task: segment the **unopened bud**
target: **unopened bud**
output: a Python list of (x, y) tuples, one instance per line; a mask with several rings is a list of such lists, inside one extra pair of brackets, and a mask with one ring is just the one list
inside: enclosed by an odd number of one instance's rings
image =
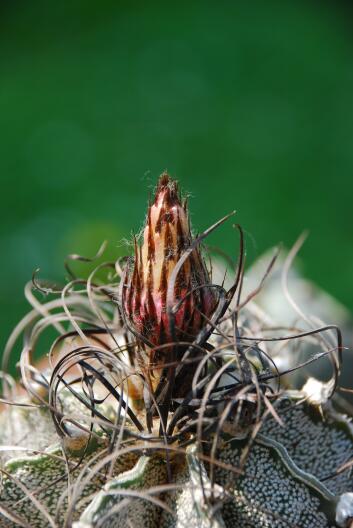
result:
[[(167, 307), (168, 287), (171, 287), (171, 277), (177, 263), (184, 251), (191, 245), (192, 241), (186, 202), (182, 203), (177, 183), (164, 173), (159, 180), (154, 201), (148, 211), (142, 247), (135, 242), (135, 253), (133, 265), (124, 288), (124, 306), (126, 314), (136, 331), (153, 346), (161, 345), (172, 341), (171, 328), (171, 317), (173, 317), (174, 330), (174, 338), (183, 341), (193, 341), (203, 327), (215, 308), (216, 300), (210, 285), (209, 275), (198, 247), (193, 250), (180, 269), (172, 286), (172, 299), (169, 291)], [(174, 308), (173, 316), (168, 308)]]

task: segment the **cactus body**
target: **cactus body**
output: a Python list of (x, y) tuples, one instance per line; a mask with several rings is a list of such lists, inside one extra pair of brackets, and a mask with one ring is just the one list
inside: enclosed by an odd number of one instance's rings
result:
[[(186, 205), (181, 202), (176, 183), (163, 174), (157, 187), (155, 200), (149, 208), (141, 247), (135, 239), (135, 258), (107, 265), (115, 273), (109, 281), (95, 280), (93, 271), (88, 280), (74, 280), (61, 291), (59, 299), (47, 301), (39, 310), (37, 300), (32, 313), (18, 326), (24, 330), (24, 344), (20, 360), (22, 382), (27, 395), (12, 390), (8, 375), (2, 373), (4, 409), (0, 415), (0, 528), (57, 528), (281, 528), (351, 528), (353, 517), (353, 430), (350, 418), (340, 413), (334, 397), (342, 367), (342, 342), (339, 330), (333, 326), (315, 328), (310, 318), (304, 318), (310, 329), (267, 337), (271, 326), (252, 302), (256, 292), (241, 300), (244, 267), (243, 242), (241, 236), (239, 263), (231, 286), (213, 285), (199, 246), (200, 240), (225, 220), (220, 221), (198, 238), (192, 238)], [(292, 339), (301, 339), (320, 348), (314, 359), (306, 356), (302, 367), (317, 359), (329, 358), (333, 374), (331, 381), (324, 383), (311, 378), (300, 391), (290, 385), (295, 356), (289, 345)], [(41, 372), (30, 360), (42, 331), (51, 325), (59, 334), (50, 350), (47, 371)], [(4, 366), (19, 332), (16, 328), (4, 353)], [(58, 292), (35, 286), (51, 296)], [(283, 341), (286, 347), (274, 346)]]

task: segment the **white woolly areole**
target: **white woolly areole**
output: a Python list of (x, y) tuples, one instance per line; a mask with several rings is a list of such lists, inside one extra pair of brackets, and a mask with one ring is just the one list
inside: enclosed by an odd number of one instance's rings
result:
[(302, 388), (302, 392), (306, 395), (309, 402), (314, 405), (321, 405), (326, 403), (328, 399), (331, 389), (330, 383), (324, 383), (314, 378), (310, 377)]
[(353, 519), (353, 492), (349, 492), (341, 495), (337, 505), (336, 512), (336, 523), (342, 528), (347, 528), (349, 521)]

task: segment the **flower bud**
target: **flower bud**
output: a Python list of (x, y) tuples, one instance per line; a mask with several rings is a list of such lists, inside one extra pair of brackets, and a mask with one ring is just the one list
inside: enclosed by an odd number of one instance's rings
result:
[[(173, 181), (166, 173), (160, 177), (156, 192), (154, 202), (149, 206), (142, 246), (139, 246), (135, 239), (135, 254), (132, 268), (129, 271), (124, 293), (124, 306), (126, 314), (136, 331), (153, 346), (161, 345), (175, 340), (192, 342), (206, 323), (203, 313), (207, 318), (212, 314), (216, 304), (215, 294), (209, 286), (210, 282), (209, 275), (198, 247), (193, 250), (178, 272), (172, 287), (172, 299), (169, 290), (168, 298), (169, 306), (167, 306), (167, 295), (173, 271), (183, 252), (191, 245), (192, 241), (186, 201), (181, 203), (177, 182)], [(175, 330), (172, 338), (171, 331), (171, 320), (172, 316)], [(173, 316), (169, 313), (171, 307), (177, 308)]]

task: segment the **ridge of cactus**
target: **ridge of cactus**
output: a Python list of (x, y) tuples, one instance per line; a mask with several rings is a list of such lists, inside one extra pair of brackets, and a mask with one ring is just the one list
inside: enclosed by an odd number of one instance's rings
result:
[[(256, 303), (256, 295), (266, 287), (266, 279), (275, 265), (277, 252), (270, 260), (258, 287), (243, 295), (245, 248), (242, 227), (234, 226), (239, 234), (238, 262), (234, 269), (227, 269), (215, 258), (208, 260), (204, 241), (230, 218), (229, 214), (196, 237), (192, 231), (187, 202), (182, 196), (177, 183), (165, 172), (160, 178), (148, 210), (142, 235), (133, 238), (133, 256), (105, 264), (75, 255), (69, 267), (73, 278), (61, 289), (34, 276), (31, 285), (35, 299), (30, 313), (16, 326), (3, 352), (1, 379), (0, 447), (0, 528), (64, 528), (288, 528), (353, 528), (353, 430), (350, 405), (340, 396), (343, 346), (340, 328), (331, 322), (319, 324), (298, 307), (296, 327), (283, 328), (270, 319)], [(41, 335), (49, 328), (57, 335), (40, 365), (33, 360)], [(308, 366), (322, 362), (332, 371), (330, 379), (323, 381), (308, 374)], [(88, 278), (76, 277), (70, 267), (78, 259), (88, 261)], [(8, 373), (9, 357), (19, 359), (20, 381), (13, 380)], [(23, 338), (21, 354), (16, 358), (16, 345)], [(293, 256), (289, 255), (284, 268), (287, 272)], [(298, 386), (296, 372), (306, 381)], [(216, 274), (223, 278), (214, 283)]]

